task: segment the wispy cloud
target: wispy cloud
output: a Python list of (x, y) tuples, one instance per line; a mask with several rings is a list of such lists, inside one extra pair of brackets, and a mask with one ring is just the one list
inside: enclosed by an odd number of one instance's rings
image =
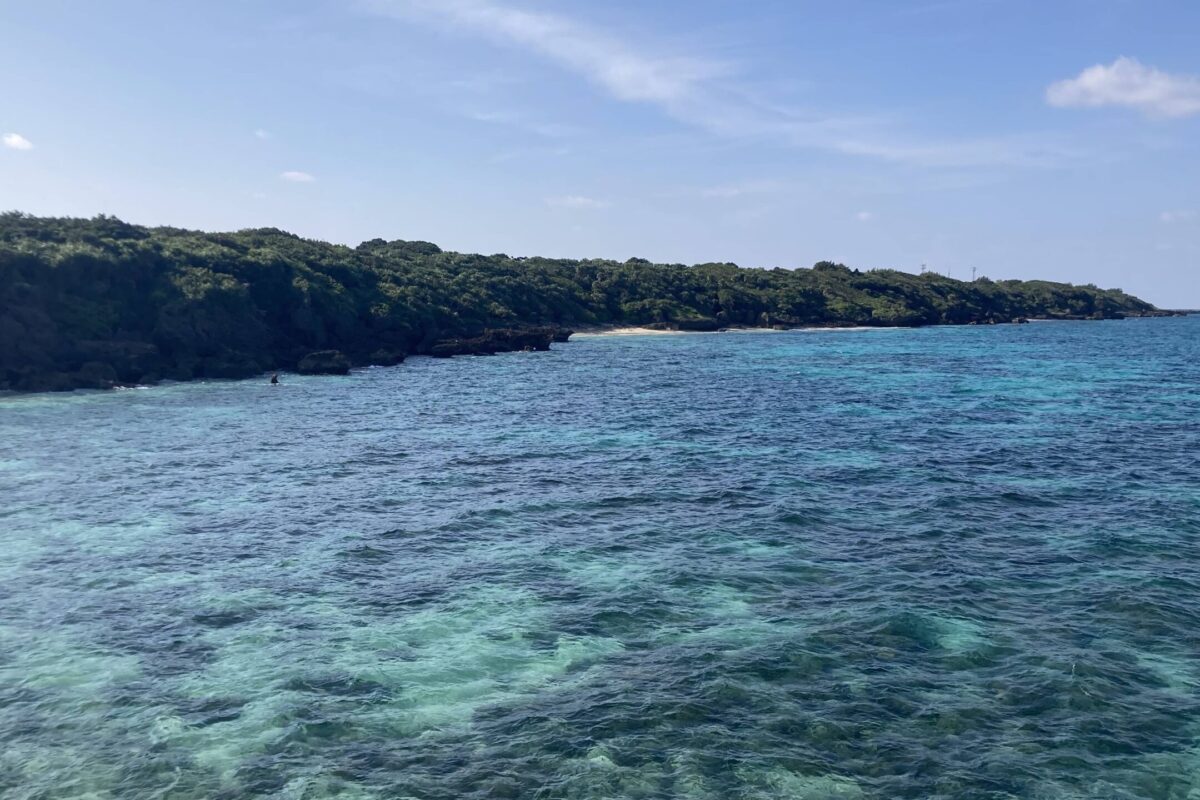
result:
[(864, 210), (856, 213), (855, 219), (861, 222), (870, 222), (876, 219), (876, 214), (873, 212)]
[(1123, 107), (1135, 109), (1151, 117), (1174, 118), (1200, 114), (1200, 77), (1167, 73), (1128, 57), (1122, 57), (1107, 65), (1095, 65), (1084, 70), (1076, 77), (1054, 83), (1046, 90), (1046, 101), (1053, 106), (1071, 108)]
[(517, 113), (509, 111), (466, 111), (465, 116), (479, 122), (516, 128), (547, 138), (564, 138), (574, 134), (576, 129), (568, 125), (538, 121)]
[(17, 133), (6, 133), (0, 139), (5, 147), (17, 150), (29, 150), (33, 149), (33, 144), (23, 136)]
[(579, 195), (567, 195), (547, 198), (546, 202), (550, 207), (573, 209), (603, 209), (611, 207), (611, 203), (607, 201)]
[(758, 195), (782, 191), (788, 188), (781, 181), (770, 179), (727, 184), (707, 187), (700, 190), (700, 197), (708, 199), (731, 199), (743, 197), (750, 195)]
[(613, 37), (609, 37), (563, 16), (522, 10), (486, 0), (376, 0), (369, 4), (378, 11), (388, 14), (416, 14), (441, 19), (455, 26), (474, 30), (498, 40), (528, 48), (583, 75), (625, 101), (674, 102), (690, 94), (701, 83), (723, 71), (718, 65), (710, 61), (688, 58), (658, 58), (642, 55)]
[(317, 179), (312, 175), (306, 172), (300, 171), (286, 171), (281, 173), (279, 177), (283, 180), (296, 183), (308, 183), (313, 182)]
[(255, 137), (261, 140), (266, 140), (272, 138), (272, 134), (268, 131), (262, 128), (258, 128), (253, 132)]
[(1170, 224), (1200, 219), (1200, 213), (1195, 210), (1187, 209), (1189, 210), (1170, 210), (1161, 212), (1159, 216), (1160, 221), (1165, 224)]
[(759, 97), (739, 81), (734, 66), (724, 61), (688, 55), (648, 55), (670, 52), (661, 42), (642, 42), (637, 46), (576, 19), (560, 15), (520, 9), (497, 0), (364, 0), (374, 12), (406, 21), (417, 20), (445, 25), (456, 31), (485, 37), (499, 43), (523, 49), (578, 75), (619, 101), (653, 105), (680, 123), (726, 138), (770, 141), (790, 146), (822, 149), (848, 155), (922, 166), (1044, 165), (1072, 155), (1066, 148), (1044, 146), (1021, 137), (982, 140), (921, 142), (893, 133), (879, 119), (825, 114), (789, 108)]

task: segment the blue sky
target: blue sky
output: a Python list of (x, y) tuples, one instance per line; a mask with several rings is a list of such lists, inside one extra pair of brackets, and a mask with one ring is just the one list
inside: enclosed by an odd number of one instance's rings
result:
[(804, 266), (825, 258), (860, 267), (929, 268), (956, 276), (1039, 277), (1121, 287), (1167, 307), (1200, 305), (1200, 4), (1188, 0), (693, 0), (685, 2), (546, 0), (313, 0), (176, 3), (142, 0), (0, 4), (0, 208), (59, 215), (115, 214), (133, 222), (213, 229), (277, 226), (308, 236), (353, 244), (374, 237), (430, 240), (455, 250), (685, 262), (728, 260), (747, 266)]

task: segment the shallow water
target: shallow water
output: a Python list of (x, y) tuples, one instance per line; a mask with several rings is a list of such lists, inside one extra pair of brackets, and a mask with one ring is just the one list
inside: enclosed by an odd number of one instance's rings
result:
[(1183, 319), (845, 332), (583, 338), (547, 353), (411, 362), (343, 377), (175, 385), (122, 392), (0, 398), (0, 796), (7, 798), (804, 798), (1197, 798), (1200, 784), (1200, 316)]

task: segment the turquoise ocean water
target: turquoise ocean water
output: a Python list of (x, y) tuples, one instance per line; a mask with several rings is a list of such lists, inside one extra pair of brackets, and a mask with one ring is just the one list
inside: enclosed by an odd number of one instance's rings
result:
[(0, 398), (0, 796), (7, 798), (345, 798), (1200, 798), (1200, 317), (1019, 326), (581, 338), (547, 353), (411, 362), (343, 377), (200, 383), (101, 393)]

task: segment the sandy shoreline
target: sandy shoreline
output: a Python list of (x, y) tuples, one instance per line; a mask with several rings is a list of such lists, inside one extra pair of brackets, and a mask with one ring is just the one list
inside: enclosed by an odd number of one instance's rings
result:
[[(776, 328), (741, 326), (734, 326), (715, 331), (695, 331), (659, 329), (636, 326), (586, 326), (575, 329), (572, 338), (580, 337), (585, 338), (605, 336), (651, 336), (712, 334), (716, 333), (737, 334), (771, 334), (795, 332), (816, 333), (913, 330), (919, 327), (968, 327), (965, 325), (944, 323), (939, 325), (919, 326), (859, 326), (817, 325)], [(1092, 320), (1063, 319), (1030, 317), (1024, 320), (1030, 323), (1060, 323)], [(995, 323), (1001, 326), (1011, 323)]]
[(730, 334), (775, 334), (793, 332), (810, 332), (839, 331), (844, 332), (874, 330), (882, 330), (882, 327), (832, 327), (818, 326), (781, 329), (761, 327), (732, 327), (717, 331), (691, 331), (656, 329), (643, 327), (590, 326), (576, 329), (571, 338), (583, 338), (607, 336), (618, 336), (709, 335), (717, 333)]
[(583, 337), (610, 336), (641, 335), (665, 335), (685, 333), (681, 331), (662, 330), (639, 327), (588, 327), (575, 329), (570, 338)]

